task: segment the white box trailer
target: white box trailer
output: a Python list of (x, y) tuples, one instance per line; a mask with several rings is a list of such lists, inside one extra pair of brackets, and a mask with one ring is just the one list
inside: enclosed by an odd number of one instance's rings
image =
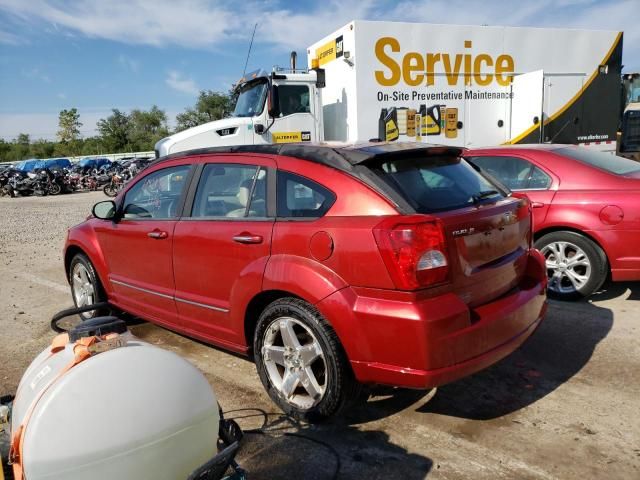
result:
[[(619, 115), (622, 32), (561, 29), (442, 25), (369, 21), (354, 21), (307, 48), (309, 63), (316, 57), (326, 73), (326, 86), (322, 92), (325, 140), (356, 141), (380, 136), (379, 119), (384, 116), (397, 118), (399, 140), (409, 139), (458, 146), (473, 146), (512, 143), (614, 141)], [(420, 116), (420, 128), (415, 127), (416, 116)]]
[(276, 69), (270, 73), (253, 71), (238, 83), (239, 99), (233, 117), (198, 126), (163, 139), (156, 146), (156, 155), (160, 156), (188, 149), (232, 145), (316, 141), (367, 141), (374, 138), (390, 141), (416, 141), (468, 147), (513, 143), (547, 142), (596, 145), (614, 150), (620, 112), (621, 84), (622, 32), (556, 29), (444, 25), (367, 21), (353, 21), (308, 48), (308, 71)]

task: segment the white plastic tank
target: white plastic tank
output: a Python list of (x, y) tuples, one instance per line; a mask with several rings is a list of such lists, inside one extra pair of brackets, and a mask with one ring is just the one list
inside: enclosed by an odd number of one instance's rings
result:
[(49, 347), (33, 361), (20, 382), (13, 407), (11, 423), (12, 437), (23, 427), (19, 462), (26, 480), (63, 480), (185, 479), (197, 468), (216, 454), (219, 423), (218, 405), (214, 392), (203, 374), (181, 357), (135, 338), (130, 332), (99, 337), (97, 342), (88, 348), (92, 355), (71, 367), (79, 351), (73, 337), (55, 353)]

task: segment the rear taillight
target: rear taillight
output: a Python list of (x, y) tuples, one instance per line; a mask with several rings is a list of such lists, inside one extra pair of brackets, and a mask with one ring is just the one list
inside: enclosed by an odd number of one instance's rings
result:
[(447, 281), (449, 269), (443, 224), (439, 219), (422, 215), (390, 217), (385, 219), (373, 229), (375, 239), (385, 264), (397, 288), (403, 290), (413, 290), (432, 286)]

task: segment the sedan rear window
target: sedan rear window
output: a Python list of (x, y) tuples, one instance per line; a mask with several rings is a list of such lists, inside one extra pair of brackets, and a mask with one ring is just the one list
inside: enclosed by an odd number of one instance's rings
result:
[(640, 164), (633, 160), (602, 152), (592, 151), (582, 147), (567, 147), (554, 150), (554, 153), (562, 155), (579, 161), (608, 172), (618, 175), (625, 175), (633, 173), (640, 172)]
[(442, 157), (420, 157), (408, 158), (405, 157), (383, 162), (371, 168), (377, 175), (398, 193), (419, 213), (431, 213), (457, 209), (476, 204), (497, 201), (505, 197), (506, 193), (483, 176), (462, 158)]

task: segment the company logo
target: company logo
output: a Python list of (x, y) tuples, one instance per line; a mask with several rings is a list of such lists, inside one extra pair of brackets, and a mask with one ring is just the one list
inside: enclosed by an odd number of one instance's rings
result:
[(308, 131), (304, 132), (297, 131), (299, 132), (272, 132), (272, 139), (273, 143), (283, 143), (306, 142), (311, 142), (311, 132)]
[(375, 43), (375, 56), (384, 68), (380, 70), (375, 70), (376, 81), (382, 86), (396, 86), (402, 79), (406, 85), (415, 87), (434, 85), (436, 69), (443, 71), (448, 85), (453, 86), (458, 85), (462, 77), (464, 85), (472, 85), (487, 86), (494, 82), (502, 86), (508, 86), (515, 71), (515, 63), (512, 56), (505, 54), (499, 55), (494, 59), (491, 55), (484, 53), (475, 55), (467, 49), (472, 49), (472, 41), (464, 40), (465, 53), (452, 54), (443, 52), (429, 53), (408, 52), (402, 55), (400, 42), (392, 37), (382, 37)]
[(316, 49), (316, 57), (318, 60), (320, 66), (321, 66), (335, 59), (343, 56), (343, 37), (342, 35), (328, 42)]

